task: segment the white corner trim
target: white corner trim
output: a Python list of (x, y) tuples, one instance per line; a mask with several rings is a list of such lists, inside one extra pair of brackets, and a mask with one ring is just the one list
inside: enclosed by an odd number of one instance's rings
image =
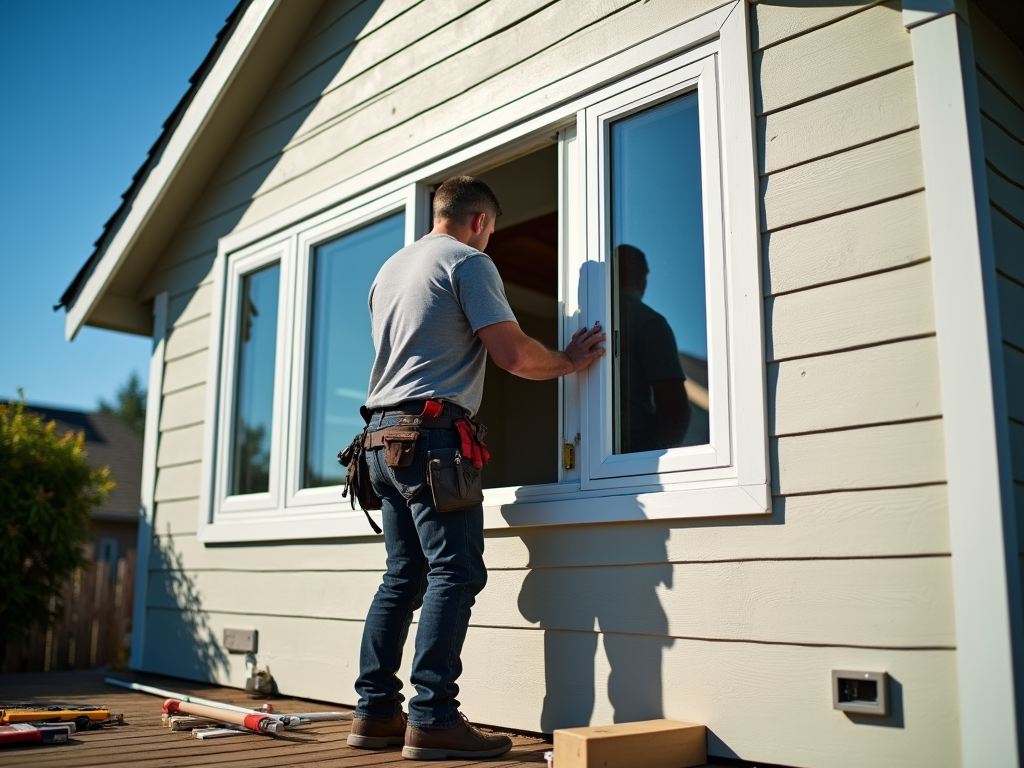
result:
[(973, 56), (969, 32), (955, 13), (933, 18), (911, 30), (920, 123), (931, 256), (947, 472), (956, 633), (961, 754), (963, 766), (1018, 766), (1013, 654), (1019, 606), (1012, 604), (1008, 579), (1017, 579), (1017, 562), (1007, 559), (1004, 515), (1013, 507), (1005, 429), (993, 378), (1001, 359), (992, 241)]
[(132, 616), (132, 634), (129, 667), (136, 670), (141, 670), (145, 638), (146, 600), (148, 581), (148, 562), (155, 522), (155, 491), (164, 366), (164, 354), (167, 332), (168, 302), (168, 292), (164, 291), (155, 296), (153, 308), (153, 346), (151, 354), (143, 451), (143, 463), (137, 545), (135, 583)]
[(252, 0), (213, 66), (192, 100), (170, 138), (157, 164), (152, 170), (132, 203), (131, 208), (65, 318), (65, 336), (72, 341), (84, 324), (99, 298), (116, 274), (126, 253), (155, 209), (214, 110), (222, 94), (269, 18), (271, 10), (284, 0)]
[(966, 21), (968, 17), (967, 0), (904, 0), (902, 11), (904, 26), (908, 29), (933, 20), (941, 16), (956, 13)]

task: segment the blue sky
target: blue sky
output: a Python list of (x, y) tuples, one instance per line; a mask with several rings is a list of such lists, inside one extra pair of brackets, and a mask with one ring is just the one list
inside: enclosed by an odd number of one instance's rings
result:
[(0, 0), (0, 399), (12, 398), (23, 386), (28, 402), (92, 410), (100, 397), (110, 400), (133, 370), (148, 379), (149, 339), (86, 327), (71, 344), (64, 339), (64, 311), (52, 312), (53, 306), (91, 252), (105, 221), (111, 216), (170, 112), (188, 87), (188, 79), (206, 55), (236, 0)]

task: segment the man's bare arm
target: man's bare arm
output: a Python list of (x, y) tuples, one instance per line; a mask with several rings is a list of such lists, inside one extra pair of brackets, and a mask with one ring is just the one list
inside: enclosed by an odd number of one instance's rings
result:
[(540, 342), (524, 333), (516, 322), (504, 321), (481, 328), (477, 333), (497, 366), (525, 379), (542, 380), (554, 378), (583, 370), (605, 353), (604, 348), (596, 346), (607, 339), (598, 322), (593, 327), (581, 329), (575, 333), (563, 353), (549, 349)]

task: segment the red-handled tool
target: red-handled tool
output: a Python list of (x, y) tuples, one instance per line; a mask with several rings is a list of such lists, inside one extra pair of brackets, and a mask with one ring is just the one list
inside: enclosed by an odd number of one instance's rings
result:
[(209, 718), (219, 722), (240, 725), (252, 731), (262, 733), (276, 733), (284, 729), (284, 724), (278, 719), (270, 715), (258, 713), (246, 714), (168, 698), (163, 705), (163, 712), (168, 715), (183, 714), (194, 715)]
[(33, 743), (62, 743), (68, 741), (70, 734), (75, 732), (75, 726), (73, 722), (68, 723), (38, 724), (18, 723), (0, 726), (0, 746)]
[(459, 420), (455, 422), (461, 440), (461, 451), (463, 456), (472, 461), (475, 468), (480, 469), (490, 461), (490, 454), (485, 444), (478, 439), (476, 426), (468, 420)]

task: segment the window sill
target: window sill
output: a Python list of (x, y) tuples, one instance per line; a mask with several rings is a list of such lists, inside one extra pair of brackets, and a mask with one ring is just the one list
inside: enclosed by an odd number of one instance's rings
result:
[[(518, 500), (484, 505), (484, 530), (572, 524), (588, 524), (766, 514), (771, 512), (771, 496), (768, 484), (738, 485), (730, 484), (680, 490), (664, 487), (622, 489), (620, 493), (579, 491), (578, 486), (567, 484), (562, 493), (549, 495), (545, 500)], [(206, 544), (332, 539), (362, 537), (375, 537), (362, 512), (349, 510), (347, 501), (343, 501), (331, 510), (303, 516), (301, 508), (269, 515), (222, 520), (202, 526), (198, 538)], [(518, 489), (500, 489), (499, 502), (511, 496)], [(374, 512), (370, 514), (379, 525), (380, 513)]]

